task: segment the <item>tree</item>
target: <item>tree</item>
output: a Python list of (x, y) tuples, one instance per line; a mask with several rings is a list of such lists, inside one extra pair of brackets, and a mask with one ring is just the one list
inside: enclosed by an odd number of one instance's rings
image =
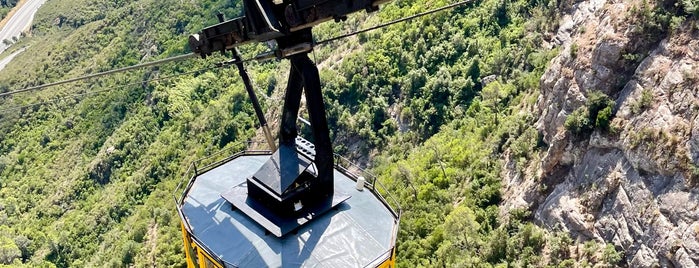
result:
[(18, 246), (15, 243), (9, 236), (13, 233), (8, 226), (0, 226), (0, 264), (10, 264), (16, 259), (21, 257), (22, 253)]
[(505, 98), (507, 94), (505, 90), (503, 85), (498, 81), (493, 81), (495, 82), (490, 83), (482, 89), (481, 94), (482, 99), (484, 104), (493, 111), (494, 115), (494, 124), (498, 125), (498, 114), (500, 113), (501, 105), (501, 101)]
[(441, 245), (436, 253), (438, 257), (444, 261), (447, 267), (452, 267), (457, 263), (462, 263), (468, 259), (464, 256), (468, 256), (462, 252), (476, 250), (482, 242), (479, 233), (481, 227), (477, 220), (473, 210), (465, 206), (458, 206), (446, 217), (444, 225), (444, 236), (449, 238), (449, 242)]

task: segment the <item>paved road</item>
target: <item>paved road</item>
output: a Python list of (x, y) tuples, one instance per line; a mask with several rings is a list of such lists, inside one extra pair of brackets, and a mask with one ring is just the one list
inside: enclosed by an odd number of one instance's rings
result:
[(28, 0), (25, 4), (21, 6), (7, 22), (7, 23), (0, 31), (0, 53), (7, 49), (7, 47), (2, 41), (6, 39), (11, 41), (13, 37), (19, 37), (22, 31), (28, 29), (31, 25), (33, 21), (34, 15), (40, 6), (45, 3), (46, 0)]
[(9, 55), (1, 60), (0, 61), (0, 70), (4, 69), (9, 62), (11, 62), (14, 58), (15, 57), (26, 50), (26, 48), (23, 48)]

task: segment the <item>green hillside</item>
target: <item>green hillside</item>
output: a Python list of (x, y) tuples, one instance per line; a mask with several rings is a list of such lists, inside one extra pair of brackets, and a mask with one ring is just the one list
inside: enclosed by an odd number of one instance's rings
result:
[[(558, 50), (546, 48), (560, 10), (570, 7), (571, 1), (535, 0), (480, 0), (450, 11), (400, 24), (321, 47), (313, 54), (321, 68), (321, 74), (336, 152), (357, 159), (371, 156), (370, 168), (401, 204), (403, 211), (397, 252), (399, 267), (543, 266), (600, 263), (611, 266), (622, 258), (611, 246), (586, 242), (584, 254), (568, 261), (571, 240), (566, 234), (544, 230), (532, 224), (527, 211), (500, 212), (502, 156), (514, 157), (521, 173), (528, 162), (539, 161), (535, 152), (546, 147), (534, 127), (533, 106), (537, 99), (539, 80), (549, 60)], [(235, 150), (255, 136), (256, 120), (240, 80), (232, 70), (214, 69), (147, 83), (139, 82), (206, 68), (225, 58), (220, 56), (204, 60), (191, 60), (0, 99), (0, 264), (31, 267), (184, 266), (178, 216), (171, 196), (190, 162), (223, 149)], [(38, 13), (32, 35), (15, 44), (29, 48), (0, 73), (1, 92), (187, 53), (187, 36), (214, 22), (218, 10), (233, 18), (242, 8), (225, 0), (212, 1), (148, 0), (131, 1), (81, 0), (49, 0)], [(407, 1), (394, 1), (375, 14), (357, 14), (343, 24), (328, 23), (315, 28), (317, 40), (445, 5), (451, 1)], [(249, 70), (261, 93), (269, 96), (264, 109), (272, 109), (286, 81), (287, 62), (250, 63)], [(248, 57), (264, 50), (262, 45), (243, 48)], [(486, 86), (481, 83), (484, 77), (493, 78)]]

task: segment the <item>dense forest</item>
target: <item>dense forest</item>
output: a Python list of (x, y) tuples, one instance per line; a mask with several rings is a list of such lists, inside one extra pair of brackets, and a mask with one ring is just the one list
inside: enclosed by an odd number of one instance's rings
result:
[[(533, 108), (539, 94), (539, 81), (551, 58), (560, 52), (549, 38), (558, 27), (556, 18), (574, 1), (538, 0), (478, 0), (448, 11), (360, 35), (317, 48), (312, 55), (319, 65), (336, 152), (364, 163), (399, 201), (402, 212), (397, 251), (399, 267), (510, 267), (543, 266), (558, 267), (615, 266), (623, 256), (613, 245), (592, 241), (574, 241), (567, 233), (533, 224), (529, 210), (503, 210), (500, 178), (504, 156), (514, 159), (520, 173), (530, 163), (539, 161), (539, 152), (547, 147), (534, 126)], [(225, 57), (221, 56), (169, 64), (0, 99), (0, 265), (35, 267), (65, 267), (184, 266), (179, 220), (172, 196), (190, 161), (224, 150), (235, 150), (256, 137), (257, 123), (242, 84), (234, 71), (213, 67)], [(220, 0), (187, 1), (171, 0), (51, 0), (38, 11), (31, 36), (20, 39), (5, 55), (20, 47), (28, 48), (0, 73), (0, 92), (4, 92), (187, 53), (187, 36), (215, 22), (218, 11), (235, 18), (243, 8), (238, 1)], [(346, 22), (322, 24), (314, 29), (315, 38), (320, 40), (449, 4), (448, 0), (423, 1), (396, 0), (374, 13), (352, 15)], [(274, 111), (285, 86), (288, 61), (252, 62), (247, 66), (267, 110)], [(606, 97), (600, 96), (593, 121), (603, 128), (609, 119)], [(248, 58), (266, 50), (261, 44), (241, 48)], [(570, 122), (570, 127), (585, 131), (595, 124)]]

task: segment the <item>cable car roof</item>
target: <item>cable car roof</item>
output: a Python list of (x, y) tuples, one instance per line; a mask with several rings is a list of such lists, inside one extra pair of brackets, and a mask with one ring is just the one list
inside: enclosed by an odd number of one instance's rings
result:
[(222, 198), (221, 194), (242, 183), (256, 172), (269, 158), (270, 154), (259, 155), (251, 154), (239, 156), (219, 166), (197, 176), (186, 193), (179, 208), (186, 221), (186, 225), (196, 241), (224, 263), (236, 267), (355, 267), (376, 266), (390, 257), (393, 248), (398, 225), (398, 216), (370, 186), (361, 192), (355, 189), (356, 182), (354, 178), (336, 168), (334, 172), (336, 190), (352, 196), (348, 200), (341, 204), (334, 210), (315, 218), (311, 222), (280, 238), (268, 232), (260, 225), (239, 210), (234, 210), (230, 203)]

